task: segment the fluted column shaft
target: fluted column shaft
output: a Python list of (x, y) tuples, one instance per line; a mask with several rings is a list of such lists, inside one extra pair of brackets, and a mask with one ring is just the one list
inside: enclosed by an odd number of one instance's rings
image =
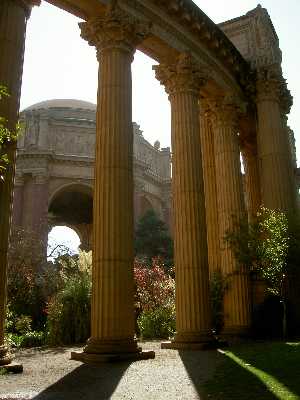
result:
[(250, 221), (256, 216), (258, 211), (261, 204), (261, 193), (260, 189), (259, 168), (257, 155), (254, 149), (246, 147), (242, 147), (242, 153), (244, 165), (245, 175), (245, 186), (247, 202), (248, 219)]
[[(30, 12), (30, 1), (24, 2), (9, 0), (1, 0), (0, 13), (0, 84), (5, 85), (10, 93), (10, 97), (0, 100), (0, 116), (6, 118), (7, 122), (7, 127), (15, 131), (18, 117), (22, 74), (26, 26), (26, 22)], [(15, 144), (6, 147), (10, 163), (7, 168), (4, 184), (0, 182), (0, 364), (1, 362), (1, 348), (4, 343), (4, 326), (6, 302), (7, 259), (8, 244), (10, 229), (14, 175), (15, 165)]]
[(264, 74), (257, 82), (257, 103), (258, 125), (257, 143), (262, 197), (262, 202), (265, 207), (285, 211), (291, 211), (295, 209), (294, 192), (294, 186), (291, 177), (291, 170), (289, 148), (285, 131), (282, 125), (280, 106), (280, 92), (282, 85), (282, 80), (276, 77), (271, 76), (268, 74)]
[(176, 323), (177, 333), (173, 342), (174, 347), (183, 343), (199, 343), (208, 339), (210, 328), (210, 314), (208, 268), (205, 217), (205, 206), (201, 154), (198, 99), (200, 86), (202, 82), (196, 74), (197, 69), (192, 63), (192, 59), (187, 55), (183, 55), (175, 66), (167, 66), (161, 65), (155, 68), (157, 77), (165, 87), (171, 103), (171, 117), (172, 153), (172, 185), (174, 216), (174, 248), (176, 287)]
[(138, 351), (134, 336), (134, 311), (133, 302), (134, 298), (133, 265), (133, 153), (131, 65), (136, 44), (143, 34), (137, 31), (136, 24), (132, 21), (120, 10), (109, 9), (107, 16), (92, 19), (86, 23), (81, 23), (82, 36), (92, 45), (96, 46), (99, 63), (99, 79), (96, 134), (95, 179), (93, 205), (93, 257), (91, 327), (91, 336), (85, 349), (85, 353), (126, 353)]
[(22, 211), (23, 204), (24, 184), (24, 180), (23, 176), (16, 176), (15, 178), (13, 194), (13, 199), (12, 220), (12, 225), (15, 226), (22, 226), (22, 221), (23, 209)]
[(243, 266), (238, 265), (233, 252), (226, 241), (224, 240), (227, 233), (235, 230), (240, 219), (245, 218), (244, 200), (240, 159), (240, 155), (237, 132), (237, 110), (233, 104), (221, 102), (214, 105), (213, 110), (214, 148), (215, 153), (216, 175), (218, 217), (220, 248), (220, 260), (221, 272), (228, 282), (228, 288), (225, 294), (224, 301), (224, 329), (223, 333), (231, 335), (238, 334), (242, 334), (249, 329), (250, 317), (249, 278)]
[(133, 315), (133, 277), (132, 273), (133, 257), (133, 186), (132, 153), (133, 149), (131, 121), (131, 68), (132, 54), (118, 49), (110, 49), (100, 54), (99, 81), (96, 150), (94, 204), (94, 260), (93, 283), (94, 284), (92, 310), (92, 337), (105, 340), (132, 340), (134, 332)]
[(202, 155), (203, 177), (204, 183), (205, 203), (207, 234), (208, 260), (210, 277), (214, 273), (212, 272), (220, 270), (220, 254), (219, 231), (218, 219), (217, 198), (216, 174), (213, 131), (209, 120), (205, 102), (201, 100), (200, 107), (200, 136)]

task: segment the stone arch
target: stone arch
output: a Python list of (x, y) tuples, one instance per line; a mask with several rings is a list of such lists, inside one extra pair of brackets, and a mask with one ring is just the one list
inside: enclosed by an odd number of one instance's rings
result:
[(140, 201), (140, 216), (142, 217), (146, 212), (150, 210), (154, 210), (155, 212), (155, 209), (150, 199), (149, 200), (149, 196), (143, 195), (145, 196), (141, 196)]
[(92, 208), (93, 202), (92, 191), (92, 187), (87, 184), (70, 183), (59, 187), (52, 194), (49, 199), (48, 208), (49, 214), (48, 212), (49, 225), (52, 226), (62, 225), (67, 226), (75, 231), (79, 236), (81, 243), (80, 248), (87, 251), (92, 249), (92, 227), (93, 217)]

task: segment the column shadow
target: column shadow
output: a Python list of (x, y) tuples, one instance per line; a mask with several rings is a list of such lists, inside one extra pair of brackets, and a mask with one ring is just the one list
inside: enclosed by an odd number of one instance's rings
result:
[(179, 355), (190, 378), (199, 396), (199, 399), (207, 399), (205, 387), (205, 383), (208, 379), (212, 378), (218, 362), (218, 356), (217, 351), (199, 351), (183, 350), (179, 350)]
[(270, 342), (256, 344), (252, 348), (248, 346), (245, 348), (242, 347), (234, 350), (233, 353), (245, 362), (275, 378), (280, 384), (284, 386), (298, 398), (300, 399), (300, 343)]
[[(268, 390), (268, 388), (253, 374), (240, 366), (235, 362), (224, 355), (216, 353), (218, 351), (197, 351), (193, 352), (185, 351), (180, 351), (179, 353), (186, 370), (190, 377), (201, 399), (228, 400), (252, 399), (255, 398), (261, 400), (278, 400), (278, 397)], [(205, 364), (205, 353), (215, 353), (215, 361), (214, 365)], [(203, 372), (203, 368), (208, 368), (206, 374), (210, 377), (204, 382), (202, 378)]]
[(88, 365), (84, 364), (78, 367), (55, 383), (50, 386), (42, 392), (35, 396), (32, 400), (64, 400), (68, 399), (73, 400), (103, 400), (110, 399), (113, 393), (117, 387), (122, 377), (129, 366), (131, 362), (123, 362), (115, 364), (110, 364)]

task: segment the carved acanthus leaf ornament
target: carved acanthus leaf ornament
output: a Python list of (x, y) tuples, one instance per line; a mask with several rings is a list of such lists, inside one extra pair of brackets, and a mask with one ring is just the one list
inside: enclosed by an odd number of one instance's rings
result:
[(275, 101), (280, 102), (280, 94), (285, 84), (285, 81), (280, 71), (276, 69), (270, 68), (263, 68), (257, 71), (257, 77), (256, 85), (257, 95), (257, 102), (266, 101)]
[(108, 6), (105, 16), (97, 16), (85, 22), (79, 23), (82, 38), (88, 41), (91, 46), (95, 46), (97, 50), (97, 55), (98, 59), (104, 51), (108, 49), (117, 48), (129, 53), (134, 53), (136, 46), (144, 40), (149, 34), (151, 23), (143, 21), (143, 22), (129, 15), (120, 8), (115, 2), (111, 2)]
[(198, 96), (200, 95), (200, 88), (205, 85), (208, 79), (208, 73), (207, 68), (203, 67), (201, 68), (189, 53), (182, 53), (178, 58), (176, 63), (172, 64), (161, 64), (153, 67), (156, 77), (165, 88), (166, 92), (170, 96), (180, 92), (192, 92)]
[(245, 113), (246, 108), (246, 104), (237, 97), (232, 95), (222, 96), (224, 97), (210, 98), (209, 100), (210, 112), (210, 116), (211, 122), (215, 128), (229, 127), (233, 128), (238, 132), (238, 127), (239, 119), (240, 115)]

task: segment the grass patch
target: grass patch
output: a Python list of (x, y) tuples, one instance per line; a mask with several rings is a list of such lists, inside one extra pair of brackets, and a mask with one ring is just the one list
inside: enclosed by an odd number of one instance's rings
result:
[(220, 355), (221, 361), (213, 378), (205, 384), (205, 389), (207, 394), (207, 398), (213, 400), (254, 400), (300, 400), (300, 343), (294, 343), (272, 342), (270, 343), (259, 343), (236, 346), (227, 351), (222, 351)]

